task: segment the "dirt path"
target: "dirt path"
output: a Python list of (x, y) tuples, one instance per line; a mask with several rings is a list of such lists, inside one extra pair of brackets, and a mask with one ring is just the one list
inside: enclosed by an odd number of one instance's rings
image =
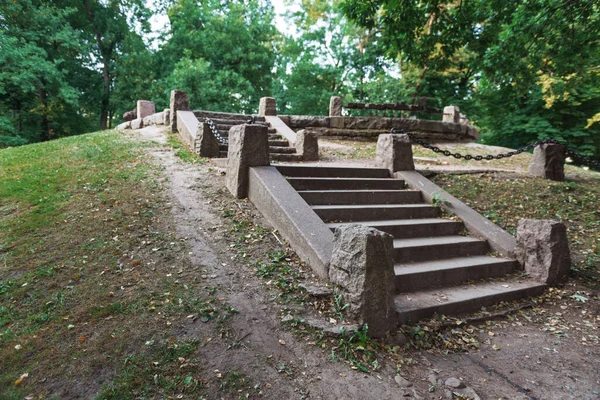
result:
[[(444, 398), (521, 399), (600, 399), (600, 352), (592, 336), (598, 337), (598, 301), (567, 306), (570, 312), (564, 311), (565, 302), (560, 297), (534, 321), (526, 312), (476, 327), (474, 334), (482, 342), (481, 351), (443, 356), (435, 352), (401, 350), (401, 366), (385, 360), (378, 371), (367, 374), (355, 371), (343, 362), (332, 362), (328, 353), (294, 334), (281, 323), (281, 316), (290, 310), (274, 301), (273, 293), (245, 262), (233, 258), (222, 216), (218, 214), (217, 201), (227, 201), (234, 207), (254, 209), (250, 203), (232, 200), (223, 190), (225, 178), (214, 171), (215, 164), (195, 165), (183, 163), (166, 144), (166, 135), (160, 128), (151, 127), (131, 133), (141, 139), (157, 143), (148, 149), (163, 167), (172, 202), (177, 236), (187, 240), (192, 263), (212, 285), (217, 285), (222, 300), (239, 311), (231, 320), (226, 340), (212, 340), (200, 349), (203, 375), (218, 375), (225, 371), (239, 371), (256, 383), (255, 396), (272, 399), (390, 399), (407, 398), (440, 399)], [(201, 335), (200, 321), (192, 320), (174, 328), (180, 338), (195, 338), (206, 341)], [(545, 329), (551, 316), (558, 319), (566, 336)], [(444, 385), (445, 379), (458, 378), (456, 389)], [(270, 225), (258, 216), (261, 226)], [(406, 380), (397, 377), (398, 370)]]

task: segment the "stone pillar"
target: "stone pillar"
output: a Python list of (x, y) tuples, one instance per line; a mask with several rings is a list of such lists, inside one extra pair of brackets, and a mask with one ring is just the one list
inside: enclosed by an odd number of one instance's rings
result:
[(199, 122), (196, 134), (195, 149), (196, 153), (202, 157), (219, 157), (219, 143), (212, 131), (209, 124), (205, 122)]
[(229, 191), (237, 198), (243, 198), (247, 197), (248, 191), (248, 173), (249, 167), (270, 165), (269, 158), (268, 130), (266, 126), (245, 124), (233, 126), (229, 132), (228, 158), (226, 176), (226, 185)]
[(411, 141), (407, 134), (379, 134), (376, 150), (376, 161), (379, 166), (389, 169), (392, 174), (398, 171), (403, 171), (414, 170), (414, 165)]
[(528, 173), (531, 175), (537, 176), (556, 181), (564, 181), (565, 150), (563, 146), (558, 144), (543, 144), (535, 147), (533, 155), (529, 167)]
[(263, 97), (260, 99), (258, 115), (261, 116), (275, 116), (277, 115), (276, 106), (276, 99), (272, 97)]
[(343, 303), (348, 304), (347, 313), (361, 324), (368, 324), (368, 335), (382, 337), (389, 330), (395, 327), (397, 323), (397, 317), (394, 306), (394, 259), (393, 236), (373, 228), (357, 224), (343, 224), (335, 230), (332, 256), (329, 268), (329, 277), (331, 282), (339, 286), (342, 297)]
[(170, 125), (172, 133), (177, 133), (177, 111), (189, 111), (189, 101), (186, 92), (179, 90), (172, 90), (170, 98)]
[(341, 116), (342, 114), (342, 98), (339, 96), (332, 96), (330, 99), (329, 111), (329, 115), (330, 117), (335, 116)]
[(163, 124), (166, 125), (170, 125), (170, 109), (165, 109), (163, 112)]
[(459, 123), (460, 123), (460, 111), (458, 107), (454, 106), (448, 106), (444, 108), (442, 122)]
[(152, 101), (142, 100), (138, 100), (137, 103), (137, 118), (142, 119), (155, 113), (155, 106), (153, 102)]
[(533, 278), (544, 283), (551, 285), (557, 283), (566, 278), (569, 272), (571, 265), (569, 248), (565, 225), (556, 221), (546, 220), (523, 219), (519, 221), (517, 228), (517, 244), (515, 252), (517, 259), (526, 272)]
[(296, 153), (303, 156), (303, 161), (319, 161), (318, 136), (313, 132), (302, 129), (296, 133), (296, 140), (295, 145), (296, 149)]

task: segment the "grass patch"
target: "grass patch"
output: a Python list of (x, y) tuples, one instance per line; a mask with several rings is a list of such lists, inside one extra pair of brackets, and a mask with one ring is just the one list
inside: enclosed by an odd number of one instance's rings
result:
[(167, 144), (172, 147), (175, 151), (175, 155), (181, 159), (185, 162), (189, 164), (193, 164), (202, 165), (206, 164), (208, 160), (191, 151), (188, 146), (184, 144), (180, 136), (176, 134), (168, 134), (167, 140)]
[[(171, 222), (170, 212), (160, 184), (161, 169), (149, 161), (143, 144), (115, 131), (105, 131), (8, 149), (0, 150), (0, 366), (0, 392), (4, 398), (44, 397), (67, 398), (89, 398), (101, 392), (101, 398), (167, 397), (175, 393), (200, 393), (199, 377), (180, 369), (179, 357), (188, 358), (186, 351), (194, 352), (197, 344), (170, 340), (172, 327), (178, 321), (189, 321), (190, 314), (204, 322), (224, 321), (236, 312), (215, 299), (214, 295), (200, 289), (188, 260), (186, 246), (167, 227)], [(29, 376), (16, 384), (17, 379), (25, 373)], [(153, 348), (144, 343), (163, 343)], [(151, 363), (147, 370), (145, 363), (150, 358)]]
[(556, 182), (535, 177), (510, 175), (502, 176), (447, 175), (437, 175), (433, 181), (496, 224), (514, 234), (519, 220), (525, 218), (558, 220), (566, 224), (572, 260), (572, 272), (573, 276), (594, 286), (600, 286), (600, 212), (598, 208), (600, 201), (600, 177), (596, 174), (587, 174), (575, 181)]

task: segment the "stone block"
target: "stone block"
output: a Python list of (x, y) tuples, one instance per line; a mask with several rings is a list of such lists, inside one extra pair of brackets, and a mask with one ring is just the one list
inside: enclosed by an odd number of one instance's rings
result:
[(219, 157), (219, 143), (217, 139), (210, 128), (209, 124), (205, 122), (200, 122), (198, 126), (196, 134), (195, 149), (196, 153), (202, 157)]
[(330, 117), (329, 122), (330, 120), (330, 128), (342, 129), (345, 128), (346, 124), (346, 117)]
[(137, 103), (137, 118), (144, 118), (148, 116), (150, 116), (155, 113), (155, 105), (152, 101), (144, 100), (138, 100)]
[(517, 259), (526, 272), (533, 278), (547, 284), (555, 284), (566, 278), (571, 266), (567, 235), (565, 225), (559, 222), (550, 220), (523, 219), (519, 221), (517, 228), (517, 243), (515, 253)]
[(177, 111), (189, 111), (189, 102), (188, 97), (185, 91), (179, 90), (172, 90), (170, 98), (170, 125), (172, 133), (177, 133), (177, 118), (173, 116), (177, 116)]
[(137, 118), (137, 109), (134, 109), (123, 114), (123, 120), (126, 121), (131, 121)]
[(341, 116), (342, 114), (342, 98), (339, 96), (332, 96), (330, 99), (329, 112), (329, 116)]
[(389, 169), (391, 173), (399, 171), (407, 171), (414, 170), (414, 165), (411, 141), (407, 134), (380, 134), (378, 138), (376, 150), (376, 162), (383, 168)]
[(267, 126), (257, 125), (243, 124), (234, 126), (230, 129), (229, 134), (228, 156), (226, 178), (226, 185), (229, 191), (237, 198), (245, 198), (248, 194), (248, 171), (250, 167), (259, 166), (269, 166), (269, 156), (268, 131)]
[(154, 119), (153, 115), (150, 115), (143, 118), (142, 117), (143, 125), (144, 127), (149, 126), (154, 124)]
[(170, 109), (165, 109), (163, 112), (163, 124), (166, 125), (170, 125)]
[(565, 150), (563, 146), (558, 144), (543, 144), (535, 147), (534, 152), (529, 167), (528, 173), (531, 175), (537, 176), (556, 181), (564, 181)]
[(303, 129), (296, 133), (296, 140), (295, 145), (296, 149), (296, 153), (303, 156), (303, 161), (318, 161), (319, 157), (318, 138), (315, 132), (308, 131)]
[(460, 123), (460, 111), (458, 107), (454, 106), (446, 106), (448, 107), (444, 107), (443, 114), (442, 122), (456, 123), (456, 124)]
[(275, 116), (277, 115), (276, 104), (276, 99), (272, 97), (263, 97), (260, 99), (258, 115), (261, 116)]
[(369, 335), (381, 337), (389, 330), (395, 327), (397, 320), (394, 305), (394, 284), (393, 237), (376, 229), (357, 224), (346, 224), (337, 228), (334, 234), (333, 250), (329, 268), (329, 275), (330, 281), (339, 287), (343, 303), (348, 304), (347, 313), (361, 324), (368, 324), (368, 331)]
[(131, 121), (127, 121), (118, 125), (117, 125), (116, 129), (121, 130), (131, 129)]
[(140, 129), (144, 127), (143, 121), (144, 120), (139, 118), (131, 121), (130, 120), (131, 125), (131, 129)]

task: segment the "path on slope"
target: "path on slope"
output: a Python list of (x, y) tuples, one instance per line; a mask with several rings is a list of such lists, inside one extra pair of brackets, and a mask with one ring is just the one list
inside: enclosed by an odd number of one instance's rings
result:
[[(238, 338), (235, 346), (228, 345), (224, 341), (214, 340), (201, 348), (199, 358), (206, 361), (200, 367), (204, 374), (217, 374), (221, 371), (235, 370), (242, 372), (260, 385), (263, 399), (382, 399), (415, 398), (431, 399), (452, 398), (442, 381), (456, 376), (472, 387), (481, 399), (555, 399), (600, 399), (600, 353), (597, 347), (581, 345), (578, 334), (558, 336), (554, 334), (554, 320), (559, 321), (560, 327), (578, 325), (576, 313), (561, 313), (568, 301), (555, 294), (550, 305), (540, 311), (522, 311), (516, 316), (490, 322), (488, 327), (479, 331), (480, 351), (469, 354), (457, 353), (442, 356), (423, 351), (410, 350), (405, 352), (403, 365), (398, 370), (408, 381), (397, 379), (397, 366), (383, 360), (380, 370), (367, 374), (355, 371), (343, 362), (332, 362), (329, 353), (295, 335), (281, 323), (282, 305), (274, 302), (273, 293), (244, 262), (233, 259), (222, 217), (215, 206), (216, 200), (228, 202), (231, 207), (255, 210), (251, 204), (233, 199), (224, 190), (224, 178), (215, 164), (195, 165), (184, 163), (166, 143), (165, 128), (148, 127), (131, 133), (139, 139), (155, 143), (147, 149), (164, 168), (166, 186), (170, 193), (178, 236), (187, 240), (193, 265), (219, 288), (223, 300), (239, 311), (230, 322), (233, 337)], [(201, 330), (195, 322), (175, 327), (180, 338), (196, 338)], [(598, 303), (577, 305), (577, 313), (599, 314)], [(257, 214), (257, 221), (264, 226), (270, 225)], [(278, 246), (273, 239), (271, 244), (257, 244), (257, 246)]]

